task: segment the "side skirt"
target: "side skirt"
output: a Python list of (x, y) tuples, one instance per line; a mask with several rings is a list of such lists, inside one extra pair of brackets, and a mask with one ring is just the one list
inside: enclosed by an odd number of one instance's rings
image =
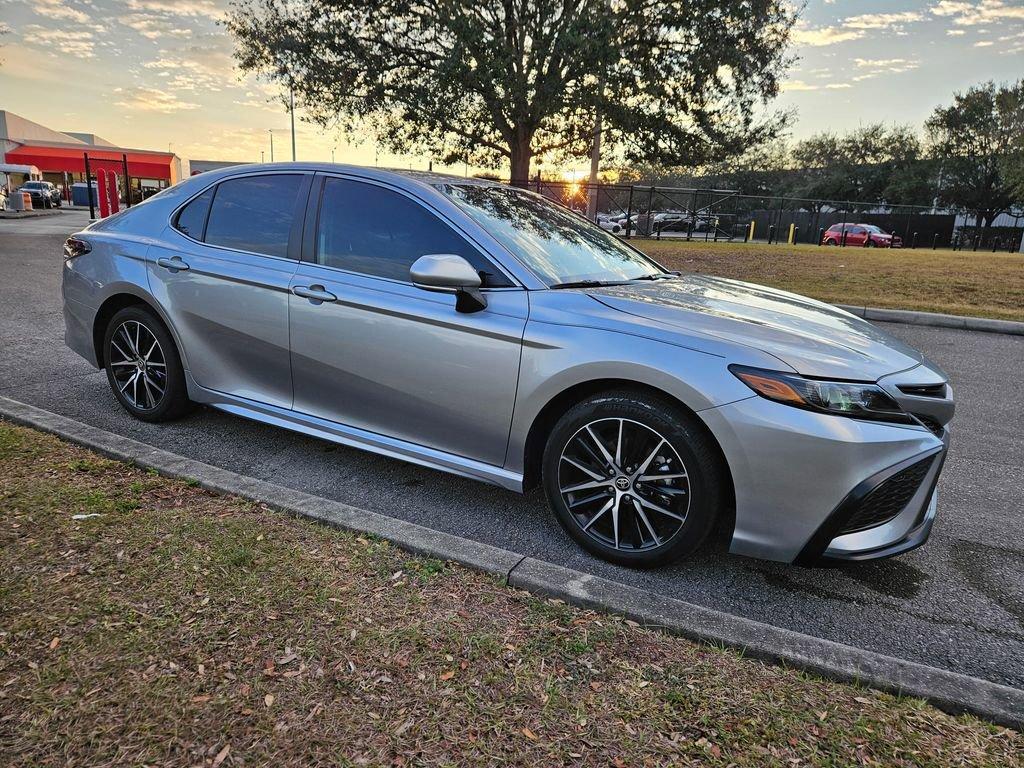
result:
[(523, 478), (521, 474), (463, 457), (302, 413), (203, 388), (189, 380), (189, 395), (191, 399), (229, 413), (263, 423), (280, 427), (321, 439), (495, 485), (519, 493), (523, 493)]

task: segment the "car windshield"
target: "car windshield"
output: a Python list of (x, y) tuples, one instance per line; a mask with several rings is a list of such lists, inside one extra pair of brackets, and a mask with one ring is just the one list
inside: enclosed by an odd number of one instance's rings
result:
[(869, 232), (875, 234), (886, 234), (884, 230), (874, 225), (864, 225), (864, 228)]
[(449, 196), (469, 215), (515, 256), (551, 286), (582, 282), (619, 282), (666, 274), (657, 265), (610, 234), (576, 214), (536, 194), (508, 187), (473, 184), (442, 184), (437, 187)]

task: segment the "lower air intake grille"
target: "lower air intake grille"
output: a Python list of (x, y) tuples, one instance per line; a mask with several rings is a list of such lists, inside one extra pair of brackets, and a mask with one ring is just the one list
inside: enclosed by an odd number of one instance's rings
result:
[(855, 512), (840, 531), (838, 536), (864, 530), (878, 526), (894, 518), (904, 509), (921, 485), (935, 457), (928, 457), (898, 472), (871, 491), (863, 500)]

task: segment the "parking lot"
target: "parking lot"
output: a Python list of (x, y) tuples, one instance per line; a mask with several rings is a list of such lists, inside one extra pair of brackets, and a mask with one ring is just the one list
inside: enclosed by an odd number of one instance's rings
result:
[(678, 598), (805, 633), (1024, 688), (1024, 418), (1019, 373), (1024, 365), (1024, 337), (894, 325), (885, 329), (924, 351), (949, 372), (958, 400), (952, 450), (939, 486), (940, 512), (932, 537), (925, 547), (895, 560), (837, 567), (806, 569), (731, 556), (717, 543), (692, 560), (659, 571), (637, 572), (611, 566), (584, 555), (563, 533), (538, 496), (527, 497), (203, 409), (172, 425), (151, 425), (131, 420), (117, 405), (102, 374), (64, 347), (59, 282), (62, 238), (86, 223), (78, 212), (24, 221), (0, 220), (0, 394), (212, 464), (666, 594)]

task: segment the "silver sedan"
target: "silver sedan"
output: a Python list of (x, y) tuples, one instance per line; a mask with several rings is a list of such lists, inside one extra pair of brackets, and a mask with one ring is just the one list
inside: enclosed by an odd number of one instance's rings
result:
[(190, 178), (137, 206), (88, 227), (65, 243), (63, 287), (67, 345), (107, 373), (113, 394), (133, 417), (154, 422), (178, 418), (199, 402), (251, 419), (520, 491), (539, 483), (565, 531), (588, 551), (618, 564), (653, 567), (693, 552), (716, 525), (727, 532), (734, 553), (808, 565), (823, 558), (857, 560), (897, 555), (926, 541), (936, 512), (935, 486), (946, 451), (954, 401), (945, 374), (921, 354), (844, 311), (800, 296), (737, 281), (670, 272), (620, 239), (536, 194), (502, 185), (469, 179), (324, 164), (274, 164), (228, 168)]

